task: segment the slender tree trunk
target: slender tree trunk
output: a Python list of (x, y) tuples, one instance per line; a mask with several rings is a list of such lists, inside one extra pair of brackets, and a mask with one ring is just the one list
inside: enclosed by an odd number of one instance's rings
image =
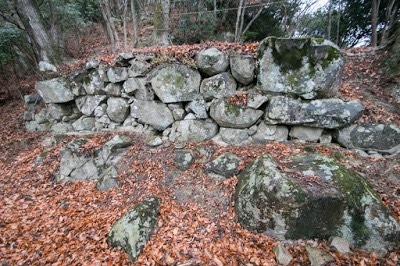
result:
[(123, 7), (123, 38), (124, 38), (123, 41), (124, 50), (126, 51), (127, 49), (127, 33), (126, 20), (128, 4), (128, 0), (124, 0)]
[(329, 0), (328, 15), (328, 22), (327, 35), (327, 39), (330, 40), (331, 40), (331, 36), (332, 20), (332, 0)]
[(377, 45), (377, 38), (378, 40), (377, 32), (378, 16), (379, 10), (380, 0), (372, 0), (371, 15), (371, 44), (369, 44), (373, 47), (376, 47)]
[(237, 12), (236, 24), (235, 29), (235, 42), (238, 42), (240, 37), (240, 24), (242, 12), (243, 6), (244, 6), (245, 0), (240, 0)]
[(386, 15), (385, 13), (386, 19), (386, 24), (384, 28), (383, 29), (381, 40), (381, 45), (386, 43), (389, 36), (389, 32), (392, 28), (395, 25), (400, 3), (399, 4), (398, 0), (391, 0), (388, 4), (386, 8)]
[(247, 25), (241, 34), (243, 36), (248, 30), (254, 22), (261, 14), (264, 8), (265, 7), (261, 6), (256, 14)]
[(217, 27), (218, 20), (217, 13), (217, 0), (214, 0), (213, 3), (213, 23), (215, 30)]
[(131, 9), (132, 17), (133, 29), (134, 35), (133, 42), (133, 46), (135, 49), (138, 45), (138, 39), (139, 41), (138, 34), (138, 20), (136, 12), (135, 1), (133, 0), (131, 0)]
[(58, 48), (49, 34), (43, 23), (43, 20), (36, 5), (36, 2), (32, 0), (16, 0), (16, 11), (21, 20), (23, 25), (29, 36), (32, 42), (35, 53), (36, 59), (38, 61), (45, 61), (50, 62), (55, 64), (60, 63), (61, 59), (59, 56)]
[(156, 4), (156, 8), (154, 16), (154, 38), (155, 44), (163, 46), (168, 46), (169, 44), (169, 21), (170, 5), (170, 1), (168, 0), (158, 0)]
[(113, 21), (111, 16), (111, 12), (109, 2), (108, 0), (102, 0), (101, 3), (101, 10), (105, 25), (108, 37), (110, 38), (112, 52), (114, 53), (119, 50), (120, 50), (120, 46), (118, 34), (116, 30), (115, 25)]
[(338, 12), (336, 28), (336, 40), (335, 44), (339, 46), (340, 31), (340, 27), (341, 11), (341, 1), (339, 0), (338, 5)]

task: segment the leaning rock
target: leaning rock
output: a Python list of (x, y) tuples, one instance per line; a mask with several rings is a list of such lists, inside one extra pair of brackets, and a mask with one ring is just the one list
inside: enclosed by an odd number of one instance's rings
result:
[(220, 98), (229, 97), (235, 94), (237, 86), (235, 79), (229, 73), (225, 72), (224, 73), (218, 74), (209, 78), (204, 79), (201, 83), (200, 88), (201, 95), (208, 101), (214, 98)]
[(231, 56), (230, 59), (230, 66), (232, 73), (233, 77), (239, 82), (244, 85), (248, 85), (253, 82), (254, 76), (255, 64), (256, 66), (253, 56), (247, 55), (238, 55), (236, 56)]
[(73, 100), (74, 96), (65, 79), (61, 78), (55, 78), (48, 80), (42, 81), (38, 81), (35, 86), (35, 88), (38, 93), (43, 99), (45, 103), (65, 103)]
[(179, 170), (184, 171), (190, 168), (194, 160), (194, 155), (192, 151), (190, 150), (175, 150), (174, 153), (174, 164)]
[(120, 219), (113, 225), (108, 236), (108, 243), (113, 247), (117, 247), (119, 246), (123, 248), (132, 262), (135, 262), (142, 251), (145, 245), (152, 235), (158, 224), (159, 209), (160, 199), (156, 198), (148, 198), (137, 205)]
[(289, 135), (291, 138), (303, 140), (313, 142), (317, 142), (320, 138), (322, 134), (323, 130), (322, 128), (318, 128), (299, 126), (295, 126), (291, 128)]
[(344, 239), (336, 236), (331, 238), (330, 237), (328, 245), (338, 251), (341, 257), (347, 253), (351, 253), (349, 242)]
[(400, 128), (394, 125), (374, 124), (366, 124), (364, 125), (353, 125), (346, 128), (340, 129), (336, 134), (336, 139), (338, 143), (345, 147), (349, 149), (358, 149), (370, 151), (375, 151), (381, 153), (385, 153), (394, 154), (400, 152)]
[(303, 102), (300, 100), (282, 96), (274, 96), (271, 100), (267, 108), (265, 117), (266, 121), (272, 120), (272, 121), (280, 124), (295, 125), (300, 125), (314, 127), (334, 129), (335, 128), (340, 128), (351, 123), (361, 116), (364, 110), (364, 108), (358, 99), (347, 102), (345, 102), (339, 99), (330, 99), (314, 100), (307, 102)]
[(263, 111), (250, 108), (239, 103), (239, 104), (229, 101), (229, 99), (217, 99), (213, 101), (210, 107), (210, 116), (222, 127), (242, 128), (246, 128), (250, 127), (257, 122), (258, 119), (263, 115)]
[(93, 117), (89, 117), (83, 116), (76, 121), (72, 123), (72, 125), (75, 131), (88, 131), (92, 130), (95, 126), (95, 118)]
[(280, 241), (274, 248), (273, 251), (274, 255), (275, 254), (277, 262), (285, 266), (289, 264), (292, 261), (293, 257), (290, 253), (284, 246)]
[(187, 104), (185, 109), (188, 112), (192, 111), (195, 115), (196, 117), (200, 119), (204, 119), (208, 118), (207, 107), (207, 105), (205, 101), (202, 97), (200, 97), (196, 99)]
[(213, 123), (200, 120), (183, 120), (175, 122), (172, 126), (171, 132), (169, 136), (170, 141), (175, 142), (173, 141), (184, 142), (199, 142), (209, 140), (213, 138), (218, 132), (218, 126)]
[(210, 76), (224, 72), (229, 68), (229, 59), (227, 55), (216, 48), (212, 48), (205, 50), (197, 54), (196, 59), (196, 64), (199, 70), (204, 74), (208, 76)]
[(311, 263), (311, 266), (319, 266), (326, 265), (326, 263), (333, 261), (334, 261), (334, 257), (332, 256), (328, 253), (324, 251), (314, 247), (306, 246), (306, 249), (308, 257)]
[(135, 100), (131, 105), (131, 114), (134, 118), (138, 118), (139, 123), (144, 123), (150, 125), (157, 130), (161, 131), (165, 129), (173, 123), (174, 119), (171, 110), (164, 104), (153, 101), (149, 101)]
[(272, 141), (283, 141), (287, 140), (289, 131), (287, 127), (282, 125), (268, 125), (263, 122), (262, 122), (258, 125), (257, 130), (257, 132), (253, 135), (252, 136), (253, 140), (257, 143), (266, 143)]
[(129, 105), (127, 100), (122, 98), (116, 97), (112, 97), (107, 100), (107, 114), (110, 119), (115, 122), (120, 123), (124, 122), (129, 113)]
[(127, 68), (123, 67), (116, 67), (112, 68), (109, 68), (107, 72), (107, 76), (109, 81), (112, 83), (116, 83), (124, 81), (128, 79), (128, 73)]
[(227, 152), (220, 155), (215, 159), (207, 164), (206, 164), (205, 168), (210, 174), (210, 172), (228, 178), (239, 173), (238, 167), (241, 161), (239, 157), (234, 154)]
[[(383, 254), (390, 248), (400, 244), (400, 226), (385, 205), (381, 201), (379, 196), (362, 176), (350, 169), (337, 163), (333, 160), (316, 154), (290, 156), (284, 166), (285, 172), (278, 171), (279, 166), (270, 155), (264, 155), (256, 159), (256, 161), (240, 174), (236, 193), (235, 204), (239, 222), (248, 230), (265, 233), (280, 239), (312, 239), (316, 238), (327, 239), (331, 236), (340, 236), (348, 241), (354, 247)], [(315, 182), (304, 182), (311, 177)], [(303, 177), (299, 178), (295, 173), (299, 172)]]
[(273, 93), (281, 93), (299, 96), (305, 99), (328, 98), (335, 97), (338, 92), (344, 63), (341, 57), (339, 48), (334, 44), (328, 40), (312, 38), (298, 38), (292, 39), (269, 37), (262, 41), (259, 48), (260, 56), (260, 64), (258, 78), (258, 85), (262, 91)]
[(104, 95), (97, 95), (95, 96), (84, 96), (80, 97), (75, 100), (77, 106), (80, 112), (87, 116), (91, 116), (93, 113), (93, 112), (98, 105), (108, 97)]
[(170, 65), (162, 65), (151, 72), (150, 76), (151, 77), (151, 84), (154, 91), (163, 103), (170, 103), (187, 101), (191, 101), (196, 99), (199, 95), (199, 90), (201, 78), (199, 73), (195, 70), (191, 69), (185, 65), (174, 64)]

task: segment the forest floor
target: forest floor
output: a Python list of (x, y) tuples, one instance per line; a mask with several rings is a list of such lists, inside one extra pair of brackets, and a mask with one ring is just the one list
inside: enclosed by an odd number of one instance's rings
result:
[[(287, 143), (272, 142), (264, 145), (241, 147), (232, 146), (222, 147), (210, 142), (184, 144), (184, 148), (195, 150), (196, 159), (191, 168), (177, 175), (173, 162), (173, 151), (178, 144), (173, 143), (168, 147), (150, 149), (143, 144), (144, 135), (128, 134), (135, 142), (118, 166), (120, 187), (103, 192), (96, 190), (95, 181), (67, 182), (56, 182), (60, 161), (59, 148), (76, 137), (69, 136), (52, 148), (42, 146), (42, 142), (52, 134), (48, 132), (26, 132), (23, 119), (24, 103), (16, 93), (0, 101), (0, 265), (126, 265), (130, 263), (123, 250), (111, 248), (106, 241), (111, 225), (140, 201), (148, 197), (160, 197), (162, 201), (158, 228), (134, 265), (276, 265), (273, 249), (277, 240), (261, 234), (254, 234), (244, 229), (236, 222), (233, 199), (237, 177), (220, 181), (213, 179), (202, 171), (205, 164), (227, 150), (242, 158), (241, 170), (260, 155), (268, 153), (278, 160), (292, 153), (320, 152), (363, 174), (371, 183), (396, 218), (400, 223), (400, 156), (389, 158), (362, 157), (337, 145)], [(347, 51), (355, 55), (347, 56), (340, 97), (344, 99), (361, 99), (367, 110), (360, 121), (391, 123), (400, 125), (399, 103), (394, 102), (385, 89), (387, 82), (382, 64), (386, 55), (382, 52), (373, 53), (367, 49)], [(326, 240), (305, 239), (284, 242), (294, 258), (291, 265), (310, 265), (305, 250), (306, 244), (317, 245), (335, 257), (334, 265), (400, 265), (400, 248), (388, 252), (384, 258), (374, 253), (353, 249), (351, 254), (341, 256), (327, 246)], [(172, 47), (161, 51), (170, 60), (181, 60), (208, 45), (203, 44), (195, 46)], [(29, 77), (11, 84), (23, 94), (33, 94), (35, 78)], [(95, 148), (113, 137), (117, 133), (102, 133), (91, 135), (90, 147)], [(222, 49), (233, 49), (244, 52), (254, 52), (256, 45), (237, 45), (217, 44)], [(213, 155), (206, 159), (198, 152), (200, 148), (205, 148)], [(39, 164), (34, 164), (40, 154), (43, 158)], [(150, 48), (146, 51), (159, 51), (159, 48)], [(103, 56), (104, 61), (114, 58)], [(75, 67), (66, 65), (66, 69)]]

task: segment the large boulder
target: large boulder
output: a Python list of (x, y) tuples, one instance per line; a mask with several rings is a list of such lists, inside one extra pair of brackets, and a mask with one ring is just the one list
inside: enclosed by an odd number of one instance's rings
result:
[(260, 58), (259, 63), (258, 84), (261, 90), (272, 93), (281, 93), (299, 96), (305, 99), (328, 98), (335, 97), (338, 92), (344, 63), (341, 57), (340, 50), (337, 46), (328, 40), (312, 38), (298, 38), (292, 39), (269, 37), (261, 41), (259, 49)]
[(91, 116), (98, 105), (106, 99), (108, 97), (105, 95), (97, 95), (93, 96), (84, 96), (80, 97), (75, 100), (77, 106), (80, 112), (87, 116)]
[(161, 131), (165, 129), (169, 126), (174, 122), (173, 114), (166, 104), (153, 101), (135, 100), (131, 105), (131, 115), (135, 118), (137, 118), (139, 122), (144, 123), (150, 125), (157, 130)]
[(242, 128), (246, 128), (250, 127), (257, 122), (258, 119), (263, 115), (263, 111), (250, 108), (240, 103), (237, 103), (228, 99), (217, 99), (213, 101), (210, 107), (210, 115), (221, 127)]
[(64, 103), (74, 100), (74, 95), (71, 90), (66, 80), (62, 78), (56, 78), (52, 79), (43, 81), (39, 81), (35, 84), (35, 88), (39, 95), (41, 96), (45, 103)]
[(230, 66), (233, 77), (239, 82), (244, 85), (248, 85), (253, 82), (256, 63), (252, 55), (238, 55), (236, 56), (231, 56), (230, 59)]
[(120, 123), (124, 122), (129, 113), (129, 107), (128, 100), (118, 97), (112, 97), (107, 100), (107, 109), (106, 111), (108, 116), (111, 120), (115, 122)]
[(181, 121), (178, 121), (173, 124), (171, 130), (169, 137), (170, 141), (187, 142), (199, 142), (209, 140), (213, 138), (218, 132), (218, 127), (215, 123), (198, 120), (185, 120)]
[(123, 67), (116, 67), (112, 68), (109, 68), (107, 72), (107, 76), (109, 81), (113, 83), (116, 83), (124, 81), (128, 79), (128, 72), (127, 68)]
[(271, 122), (290, 125), (298, 125), (334, 129), (343, 127), (351, 123), (361, 116), (364, 110), (364, 108), (360, 101), (356, 100), (345, 102), (339, 99), (325, 99), (308, 101), (304, 102), (299, 99), (295, 99), (283, 96), (274, 96), (271, 100), (266, 110), (265, 118), (267, 122)]
[(122, 247), (132, 262), (134, 263), (144, 248), (145, 245), (152, 235), (158, 224), (158, 216), (160, 215), (159, 208), (161, 200), (158, 198), (148, 198), (138, 204), (115, 223), (111, 228), (108, 238), (108, 243), (113, 247)]
[(162, 65), (154, 70), (152, 72), (149, 76), (151, 77), (151, 84), (154, 91), (159, 98), (163, 103), (170, 103), (187, 101), (191, 101), (195, 99), (199, 96), (199, 90), (201, 78), (199, 72), (188, 67), (184, 65), (174, 64), (169, 65)]
[(81, 116), (79, 119), (72, 123), (72, 126), (75, 131), (91, 131), (95, 126), (95, 118), (93, 117)]
[(336, 134), (336, 138), (337, 142), (347, 148), (354, 149), (360, 149), (370, 151), (376, 151), (382, 153), (387, 153), (392, 154), (400, 152), (400, 128), (394, 125), (374, 124), (366, 124), (364, 125), (352, 125), (348, 127), (338, 130)]
[[(285, 165), (280, 165), (269, 155), (264, 155), (258, 158), (240, 174), (235, 199), (235, 206), (239, 221), (245, 228), (249, 230), (274, 236), (280, 239), (327, 239), (331, 236), (339, 236), (347, 240), (354, 247), (377, 252), (383, 254), (388, 249), (400, 244), (400, 226), (377, 194), (363, 176), (329, 158), (316, 154), (293, 155), (286, 159)], [(277, 169), (285, 169), (283, 172)]]
[(235, 94), (237, 86), (236, 82), (232, 75), (226, 72), (221, 73), (205, 79), (201, 82), (200, 91), (205, 100), (211, 100), (214, 98), (218, 98), (229, 97)]
[(95, 71), (88, 74), (83, 80), (83, 87), (86, 93), (90, 95), (104, 94), (103, 93), (105, 85), (104, 78), (102, 76), (103, 73), (101, 73), (100, 69)]
[(131, 66), (128, 70), (128, 76), (131, 77), (135, 77), (144, 76), (149, 72), (151, 68), (151, 64), (147, 62), (142, 60), (133, 59), (129, 61), (129, 62)]
[(196, 64), (198, 68), (201, 72), (207, 76), (210, 76), (218, 74), (226, 71), (229, 67), (229, 59), (227, 55), (216, 48), (210, 48), (208, 49), (203, 51), (197, 54), (196, 59)]

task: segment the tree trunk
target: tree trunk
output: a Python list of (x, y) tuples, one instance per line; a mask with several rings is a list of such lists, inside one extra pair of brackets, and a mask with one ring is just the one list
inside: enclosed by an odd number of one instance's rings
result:
[(102, 0), (101, 3), (101, 10), (105, 25), (106, 31), (110, 41), (111, 45), (111, 49), (113, 53), (114, 53), (120, 49), (119, 39), (118, 34), (116, 30), (115, 25), (113, 21), (111, 16), (111, 12), (109, 2), (108, 0)]
[(134, 35), (133, 40), (133, 46), (135, 49), (138, 45), (138, 20), (136, 12), (135, 1), (133, 0), (131, 0), (131, 11), (132, 15), (133, 31)]
[(341, 1), (339, 0), (338, 5), (338, 14), (337, 18), (336, 33), (336, 40), (335, 44), (339, 46), (340, 31), (340, 27), (341, 11)]
[(242, 31), (241, 35), (243, 36), (248, 30), (254, 22), (261, 14), (264, 8), (264, 6), (261, 6), (256, 14), (247, 25), (243, 31)]
[(21, 20), (24, 27), (32, 42), (37, 62), (38, 61), (43, 61), (50, 62), (54, 64), (60, 63), (62, 59), (60, 55), (61, 50), (57, 47), (43, 23), (43, 20), (37, 6), (35, 1), (31, 0), (16, 0), (16, 11)]
[(376, 47), (377, 45), (377, 38), (378, 40), (377, 33), (378, 16), (379, 10), (380, 0), (372, 0), (371, 15), (371, 41), (370, 45), (373, 47)]
[(123, 7), (123, 37), (124, 37), (123, 41), (124, 51), (128, 50), (127, 49), (127, 32), (126, 23), (126, 19), (128, 4), (128, 0), (124, 0)]
[(246, 0), (240, 0), (237, 12), (237, 15), (235, 29), (235, 42), (238, 42), (240, 37), (240, 23), (242, 15), (242, 11), (245, 1)]
[(156, 7), (154, 17), (154, 41), (156, 45), (164, 46), (168, 46), (169, 44), (169, 21), (170, 5), (170, 1), (168, 0), (158, 0), (156, 4)]
[(386, 43), (388, 39), (390, 30), (391, 30), (396, 23), (397, 13), (398, 15), (399, 9), (399, 4), (398, 0), (391, 0), (388, 4), (386, 8), (386, 15), (385, 13), (386, 20), (386, 24), (384, 28), (383, 29), (381, 40), (381, 45)]
[(332, 3), (333, 5), (332, 1), (334, 0), (329, 0), (328, 13), (328, 20), (327, 35), (327, 39), (330, 40), (331, 40), (331, 36), (332, 20)]

